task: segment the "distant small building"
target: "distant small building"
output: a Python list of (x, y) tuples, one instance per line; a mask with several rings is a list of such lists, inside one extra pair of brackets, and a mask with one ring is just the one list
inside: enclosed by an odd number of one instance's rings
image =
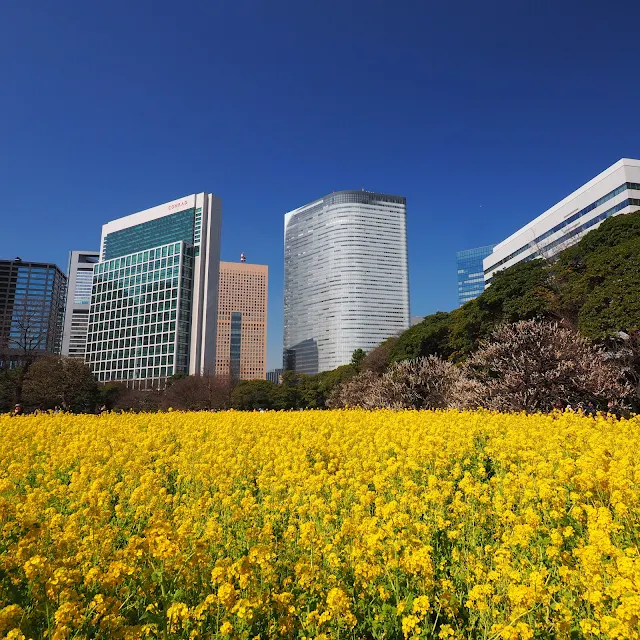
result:
[(410, 326), (413, 326), (418, 324), (424, 320), (424, 316), (411, 316), (410, 321)]
[(460, 306), (479, 296), (484, 291), (485, 285), (483, 267), (483, 259), (491, 254), (495, 245), (488, 245), (481, 247), (457, 252), (456, 256), (457, 262), (457, 275), (458, 297)]
[(284, 370), (281, 368), (277, 368), (267, 372), (266, 377), (267, 380), (275, 384), (280, 384)]
[(68, 281), (61, 353), (63, 356), (79, 358), (84, 360), (85, 356), (94, 265), (99, 261), (100, 251), (70, 251), (67, 274)]

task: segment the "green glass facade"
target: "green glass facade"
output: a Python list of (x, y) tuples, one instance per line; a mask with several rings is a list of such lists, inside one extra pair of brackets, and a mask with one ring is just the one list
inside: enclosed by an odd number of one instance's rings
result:
[[(151, 380), (189, 371), (189, 340), (193, 283), (193, 245), (181, 240), (103, 260), (96, 265), (94, 272), (86, 358), (98, 380)], [(110, 245), (115, 254), (131, 244), (124, 235), (121, 241)], [(155, 243), (163, 232), (168, 233), (168, 227), (154, 235)], [(144, 238), (139, 238), (138, 246), (147, 244)], [(193, 208), (190, 213), (193, 228)]]
[[(111, 233), (105, 236), (102, 261), (109, 260), (144, 250), (153, 248), (173, 242), (182, 241), (189, 245), (199, 241), (201, 211), (196, 212), (193, 207), (117, 231)], [(197, 232), (198, 240), (193, 240)]]

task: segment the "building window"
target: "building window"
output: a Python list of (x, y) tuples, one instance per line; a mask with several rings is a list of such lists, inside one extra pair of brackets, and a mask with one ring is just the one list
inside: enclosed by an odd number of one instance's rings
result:
[(230, 359), (230, 376), (235, 379), (240, 379), (240, 366), (241, 344), (242, 316), (242, 312), (232, 312), (231, 317)]

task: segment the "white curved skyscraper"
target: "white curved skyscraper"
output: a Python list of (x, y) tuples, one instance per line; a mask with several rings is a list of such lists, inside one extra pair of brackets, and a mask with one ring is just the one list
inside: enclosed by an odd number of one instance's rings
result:
[(353, 351), (359, 348), (369, 351), (387, 338), (407, 329), (410, 323), (406, 226), (406, 198), (362, 191), (339, 191), (285, 214), (284, 325), (284, 367), (301, 373), (313, 374), (333, 369), (350, 361)]

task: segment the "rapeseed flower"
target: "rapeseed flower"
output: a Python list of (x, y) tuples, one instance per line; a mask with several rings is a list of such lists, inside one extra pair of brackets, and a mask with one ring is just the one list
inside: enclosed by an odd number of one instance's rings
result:
[(0, 421), (0, 637), (38, 640), (76, 638), (170, 639), (368, 638), (511, 639), (591, 637), (640, 640), (640, 554), (637, 547), (640, 506), (640, 419), (615, 420), (603, 415), (593, 418), (571, 412), (541, 415), (446, 411), (346, 411), (253, 414), (240, 412), (131, 414), (94, 416), (42, 415)]

